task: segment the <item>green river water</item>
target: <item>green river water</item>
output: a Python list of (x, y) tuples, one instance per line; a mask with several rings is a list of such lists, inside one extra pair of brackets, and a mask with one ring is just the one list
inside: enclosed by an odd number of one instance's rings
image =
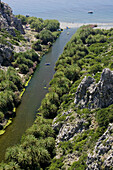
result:
[[(4, 158), (6, 148), (12, 146), (20, 142), (21, 137), (27, 128), (29, 128), (33, 123), (35, 119), (37, 110), (40, 106), (41, 102), (45, 95), (48, 91), (43, 87), (47, 86), (48, 88), (49, 83), (53, 76), (55, 72), (54, 69), (55, 64), (59, 56), (63, 51), (63, 49), (65, 45), (70, 39), (72, 35), (76, 32), (77, 28), (73, 28), (75, 29), (64, 30), (56, 41), (53, 45), (48, 53), (44, 55), (42, 59), (31, 80), (29, 83), (29, 85), (26, 89), (25, 93), (22, 98), (22, 102), (21, 103), (17, 109), (16, 116), (13, 120), (13, 122), (9, 127), (8, 126), (4, 135), (0, 136), (0, 162), (5, 159)], [(45, 66), (45, 63), (50, 63), (50, 65), (49, 66)], [(69, 32), (68, 34), (66, 33)]]

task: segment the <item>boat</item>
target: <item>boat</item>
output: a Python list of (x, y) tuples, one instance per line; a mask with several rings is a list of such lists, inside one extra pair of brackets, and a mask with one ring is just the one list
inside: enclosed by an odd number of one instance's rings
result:
[(27, 14), (26, 16), (28, 19), (29, 15), (29, 14)]
[(93, 11), (88, 11), (88, 14), (93, 14)]
[(50, 63), (45, 63), (45, 65), (50, 65)]
[(70, 27), (66, 26), (65, 29), (70, 29)]

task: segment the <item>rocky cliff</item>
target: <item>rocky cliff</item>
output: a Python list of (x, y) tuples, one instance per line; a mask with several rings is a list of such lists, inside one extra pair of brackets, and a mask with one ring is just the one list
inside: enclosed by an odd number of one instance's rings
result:
[(4, 61), (4, 58), (6, 62), (9, 63), (9, 62), (12, 58), (13, 54), (13, 49), (11, 45), (10, 44), (8, 45), (0, 44), (0, 63), (1, 65)]
[(23, 34), (24, 34), (24, 30), (22, 26), (21, 21), (14, 16), (12, 12), (12, 10), (7, 4), (2, 2), (0, 8), (0, 29), (4, 28), (13, 35), (15, 35), (14, 29), (16, 29), (22, 33)]
[[(77, 89), (75, 96), (74, 105), (74, 109), (72, 108), (67, 111), (64, 111), (53, 120), (53, 128), (57, 134), (56, 141), (56, 159), (62, 160), (62, 169), (73, 169), (73, 167), (80, 167), (84, 169), (91, 170), (99, 170), (103, 169), (110, 170), (112, 169), (113, 161), (113, 123), (109, 123), (106, 131), (103, 131), (107, 125), (108, 122), (112, 122), (112, 118), (108, 119), (104, 124), (104, 118), (106, 121), (106, 117), (112, 117), (112, 111), (111, 114), (106, 115), (109, 112), (104, 110), (106, 108), (111, 111), (113, 102), (113, 71), (107, 68), (103, 69), (99, 82), (96, 83), (95, 79), (91, 77), (84, 77)], [(106, 116), (102, 116), (105, 114)], [(83, 168), (82, 166), (83, 163)]]
[(99, 108), (103, 108), (107, 107), (112, 104), (113, 104), (113, 71), (109, 71), (111, 70), (107, 68), (105, 68), (102, 73), (100, 80), (97, 84), (95, 81), (95, 79), (89, 76), (90, 77), (85, 77), (82, 81), (78, 87), (75, 97), (75, 99), (74, 103), (78, 106), (82, 108), (88, 107), (90, 109)]
[[(17, 35), (21, 36), (18, 34), (23, 34), (25, 33), (22, 25), (20, 20), (15, 17), (12, 12), (12, 10), (7, 4), (2, 2), (1, 4), (0, 2), (0, 65), (10, 65), (11, 60), (13, 56), (14, 46), (15, 43), (18, 46), (20, 40), (17, 37)], [(17, 32), (19, 31), (20, 33)]]

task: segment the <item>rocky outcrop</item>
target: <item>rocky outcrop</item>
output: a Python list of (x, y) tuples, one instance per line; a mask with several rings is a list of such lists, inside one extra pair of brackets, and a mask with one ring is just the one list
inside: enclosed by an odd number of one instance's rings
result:
[[(0, 30), (3, 29), (7, 30), (11, 35), (16, 36), (15, 29), (19, 31), (23, 34), (25, 33), (22, 25), (20, 20), (15, 17), (12, 12), (12, 10), (7, 4), (2, 2), (1, 4), (0, 2)], [(13, 52), (14, 50), (13, 45), (9, 42), (10, 38), (8, 37), (7, 37), (3, 39), (2, 38), (3, 31), (2, 34), (0, 34), (1, 39), (0, 44), (0, 65), (10, 65), (11, 60), (13, 56)]]
[(22, 33), (23, 34), (25, 33), (22, 25), (20, 20), (18, 19), (13, 15), (12, 10), (7, 4), (2, 2), (1, 4), (0, 13), (0, 29), (4, 28), (13, 35), (15, 36), (14, 28), (15, 29), (16, 29)]
[(75, 95), (75, 99), (74, 103), (81, 108), (89, 107), (87, 108), (91, 109), (98, 108), (103, 108), (107, 107), (112, 104), (113, 104), (113, 71), (109, 71), (111, 70), (107, 68), (105, 68), (102, 73), (100, 80), (98, 83), (95, 83), (95, 79), (89, 76), (90, 77), (85, 77), (82, 81), (78, 87), (77, 91)]
[(57, 121), (57, 118), (54, 119), (53, 124), (53, 128), (56, 132), (56, 130), (59, 131), (59, 132), (56, 139), (56, 144), (58, 144), (62, 141), (66, 141), (70, 140), (76, 135), (79, 133), (82, 133), (87, 127), (84, 125), (88, 124), (87, 120), (83, 119), (81, 119), (78, 115), (77, 117), (77, 113), (73, 112), (73, 114), (69, 116), (69, 115), (72, 111), (73, 110), (68, 110), (70, 111), (64, 112), (63, 113), (61, 116), (61, 117), (65, 115), (65, 117), (66, 115), (65, 120), (62, 121), (58, 121), (56, 124), (55, 121)]
[(87, 166), (88, 166), (87, 170), (92, 170), (90, 169), (97, 170), (104, 169), (108, 170), (112, 170), (113, 166), (113, 122), (111, 125), (110, 123), (106, 131), (99, 139), (95, 146), (95, 148), (92, 154), (89, 153), (88, 155), (87, 162)]
[(0, 63), (3, 63), (4, 60), (10, 61), (12, 58), (13, 54), (13, 50), (10, 44), (8, 47), (8, 45), (0, 44)]

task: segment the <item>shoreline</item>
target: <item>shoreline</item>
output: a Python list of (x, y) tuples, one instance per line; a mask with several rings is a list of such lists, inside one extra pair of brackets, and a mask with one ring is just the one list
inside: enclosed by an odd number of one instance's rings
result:
[(63, 29), (67, 28), (65, 27), (72, 28), (78, 28), (84, 25), (89, 25), (89, 24), (93, 25), (97, 25), (98, 26), (94, 28), (103, 29), (108, 29), (113, 28), (113, 23), (75, 23), (63, 22), (59, 21), (60, 23), (60, 27)]

